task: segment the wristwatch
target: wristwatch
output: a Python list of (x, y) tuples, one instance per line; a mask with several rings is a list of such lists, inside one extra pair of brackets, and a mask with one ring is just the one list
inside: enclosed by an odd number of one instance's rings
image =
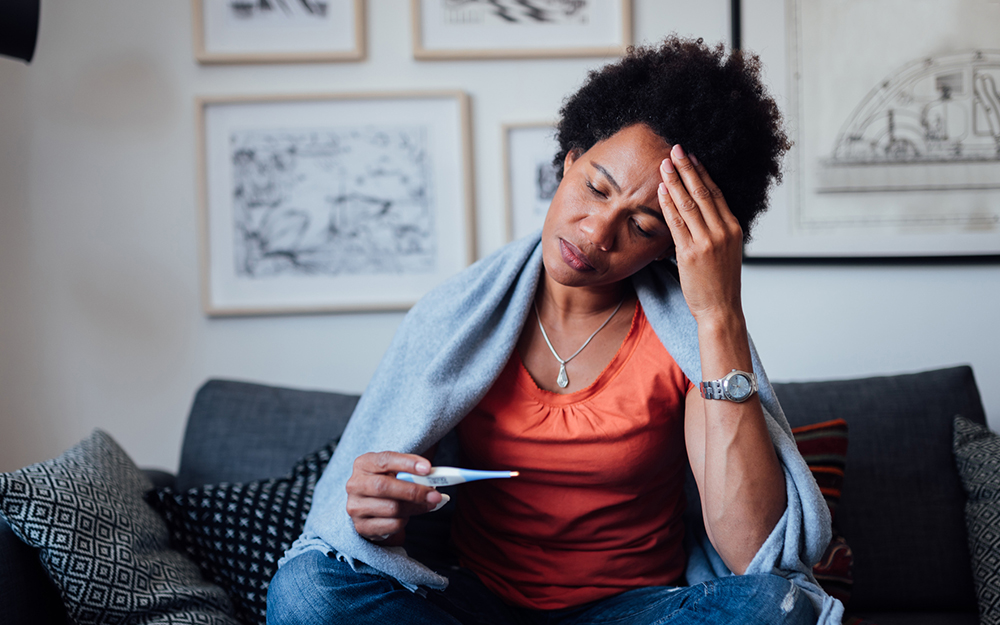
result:
[(704, 399), (725, 400), (740, 403), (750, 398), (758, 389), (755, 374), (734, 369), (721, 379), (702, 382), (700, 386), (701, 394)]

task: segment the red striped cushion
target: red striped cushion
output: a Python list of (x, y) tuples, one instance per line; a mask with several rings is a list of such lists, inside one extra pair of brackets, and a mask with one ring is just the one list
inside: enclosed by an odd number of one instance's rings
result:
[[(848, 439), (847, 423), (843, 418), (800, 427), (792, 430), (799, 450), (813, 474), (830, 509), (832, 518), (835, 514), (842, 490)], [(834, 526), (832, 539), (823, 557), (813, 568), (814, 576), (827, 593), (842, 601), (846, 605), (849, 598), (853, 582), (852, 572), (853, 554), (848, 544)]]

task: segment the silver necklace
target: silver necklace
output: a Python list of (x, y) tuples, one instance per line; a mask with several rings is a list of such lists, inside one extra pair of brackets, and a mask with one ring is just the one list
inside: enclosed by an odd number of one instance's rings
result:
[(553, 355), (560, 364), (560, 367), (556, 382), (560, 388), (566, 388), (570, 382), (566, 370), (566, 364), (580, 353), (591, 341), (612, 319), (624, 303), (625, 299), (624, 297), (611, 314), (600, 327), (595, 330), (579, 349), (566, 359), (560, 358), (549, 339), (541, 321), (537, 306), (537, 302), (534, 303), (534, 307), (538, 324), (544, 339), (550, 350)]

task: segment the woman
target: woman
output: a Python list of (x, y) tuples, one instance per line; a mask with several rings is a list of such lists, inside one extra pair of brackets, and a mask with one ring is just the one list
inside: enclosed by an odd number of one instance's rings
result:
[[(564, 106), (559, 127), (561, 181), (540, 235), (515, 242), (468, 269), (421, 301), (407, 317), (362, 399), (318, 488), (305, 532), (285, 557), (268, 593), (269, 623), (326, 623), (348, 618), (394, 623), (655, 622), (839, 623), (842, 607), (817, 587), (809, 570), (829, 540), (828, 510), (788, 434), (788, 427), (749, 342), (741, 307), (741, 246), (765, 200), (787, 145), (776, 106), (760, 86), (757, 60), (672, 37), (659, 47), (633, 50), (621, 61), (596, 72)], [(421, 564), (402, 551), (408, 520), (440, 505), (441, 492), (396, 479), (397, 472), (429, 473), (436, 442), (457, 428), (464, 467), (520, 470), (519, 478), (463, 485), (450, 531), (458, 562)], [(696, 482), (702, 517), (684, 522), (686, 466)]]

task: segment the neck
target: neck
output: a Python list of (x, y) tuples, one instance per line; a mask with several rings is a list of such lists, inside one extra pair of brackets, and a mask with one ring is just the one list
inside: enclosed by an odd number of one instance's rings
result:
[(593, 287), (577, 287), (562, 285), (554, 280), (544, 271), (536, 296), (536, 301), (540, 311), (544, 311), (545, 318), (561, 321), (605, 315), (632, 293), (632, 286), (626, 281)]

